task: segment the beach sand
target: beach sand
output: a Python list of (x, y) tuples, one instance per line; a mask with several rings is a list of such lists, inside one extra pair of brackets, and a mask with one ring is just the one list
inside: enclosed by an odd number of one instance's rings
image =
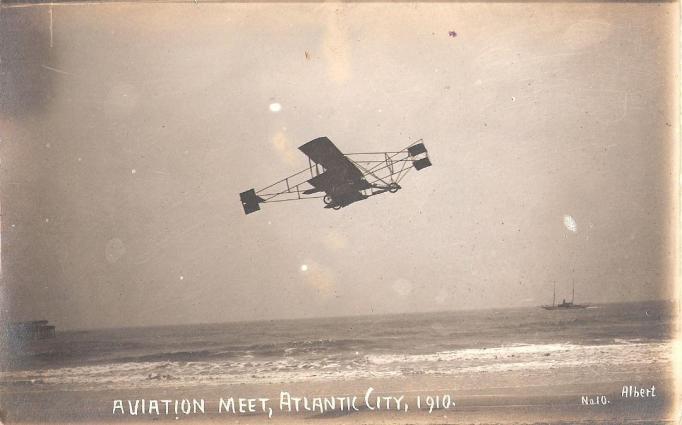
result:
[[(515, 424), (532, 423), (677, 423), (672, 416), (673, 388), (670, 371), (649, 369), (625, 373), (615, 372), (605, 376), (585, 368), (565, 369), (539, 372), (513, 371), (497, 373), (479, 373), (460, 376), (435, 376), (425, 375), (409, 377), (284, 384), (244, 384), (212, 387), (206, 386), (175, 388), (170, 387), (123, 390), (22, 391), (17, 388), (1, 395), (6, 416), (5, 423), (77, 423), (211, 423), (248, 424), (272, 423), (341, 424), (353, 423), (374, 424), (422, 424), (485, 423)], [(111, 413), (116, 399), (126, 400), (145, 399), (205, 399), (205, 413), (158, 415), (154, 414), (138, 415)], [(358, 395), (359, 411), (304, 412), (292, 413), (279, 411), (279, 396), (283, 390), (294, 396), (308, 397)], [(217, 413), (220, 397), (269, 398), (268, 406), (274, 408), (271, 419), (266, 413), (247, 414)], [(370, 410), (364, 404), (364, 396), (369, 387), (373, 388), (372, 397), (388, 395), (397, 396), (404, 395), (410, 410)], [(656, 398), (621, 398), (622, 387), (630, 385), (656, 387)], [(454, 408), (429, 411), (424, 402), (426, 396), (442, 396), (448, 393), (456, 403)], [(604, 395), (611, 402), (606, 405), (582, 405), (582, 396)], [(420, 395), (424, 408), (416, 409), (416, 399)]]

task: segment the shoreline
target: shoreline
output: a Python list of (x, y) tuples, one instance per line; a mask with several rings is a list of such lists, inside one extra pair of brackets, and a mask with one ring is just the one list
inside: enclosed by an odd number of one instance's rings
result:
[[(203, 386), (180, 388), (102, 390), (2, 391), (0, 396), (9, 424), (18, 419), (20, 423), (173, 423), (278, 423), (371, 423), (420, 424), (443, 423), (498, 423), (502, 424), (575, 422), (606, 423), (633, 421), (640, 423), (666, 423), (673, 420), (671, 416), (674, 399), (672, 375), (669, 370), (644, 369), (629, 379), (623, 374), (589, 376), (589, 369), (561, 369), (548, 374), (530, 374), (526, 372), (510, 372), (498, 374), (480, 374), (454, 377), (422, 376), (351, 380), (319, 383), (239, 384), (211, 387)], [(186, 415), (154, 414), (136, 415), (113, 413), (114, 401), (180, 399), (204, 399), (206, 412)], [(358, 410), (306, 411), (301, 409), (298, 413), (279, 410), (279, 398), (283, 390), (293, 397), (359, 396)], [(363, 401), (368, 388), (373, 388), (372, 397), (404, 397), (402, 402), (409, 406), (408, 410), (378, 409), (374, 400), (369, 408)], [(263, 411), (238, 414), (238, 397), (257, 399), (268, 398), (273, 409), (272, 417)], [(621, 398), (622, 388), (631, 385), (656, 385), (656, 398)], [(442, 397), (449, 394), (456, 405), (451, 409), (435, 408), (430, 414), (424, 403), (426, 397)], [(234, 397), (237, 413), (219, 412), (219, 400)], [(610, 402), (604, 405), (583, 405), (583, 396), (605, 396)], [(422, 398), (422, 409), (417, 409), (417, 396)], [(261, 408), (256, 400), (256, 410)]]

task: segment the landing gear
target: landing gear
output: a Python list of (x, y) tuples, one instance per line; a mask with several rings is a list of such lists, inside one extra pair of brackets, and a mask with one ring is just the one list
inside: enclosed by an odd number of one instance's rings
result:
[(388, 191), (391, 193), (395, 193), (401, 188), (397, 183), (393, 182), (391, 183), (390, 183), (388, 187)]
[(331, 208), (335, 210), (339, 210), (342, 206), (339, 204), (335, 204), (333, 198), (329, 195), (328, 194), (323, 197), (323, 201), (327, 208)]

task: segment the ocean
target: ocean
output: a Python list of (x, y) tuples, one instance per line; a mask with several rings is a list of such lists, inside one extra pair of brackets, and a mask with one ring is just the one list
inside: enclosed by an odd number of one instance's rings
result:
[(251, 322), (57, 332), (57, 338), (28, 343), (19, 349), (5, 348), (0, 377), (0, 389), (28, 391), (112, 389), (184, 388), (250, 383), (276, 383), (341, 381), (362, 378), (407, 377), (421, 375), (448, 376), (464, 375), (484, 377), (493, 372), (527, 371), (549, 372), (582, 368), (606, 375), (624, 371), (634, 375), (639, 370), (670, 370), (673, 356), (672, 332), (675, 306), (667, 302), (641, 302), (590, 306), (585, 309), (547, 311), (540, 308), (528, 308), (375, 316)]

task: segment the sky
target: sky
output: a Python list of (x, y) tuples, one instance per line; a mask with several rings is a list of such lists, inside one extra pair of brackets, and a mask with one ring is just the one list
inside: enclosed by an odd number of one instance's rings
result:
[[(551, 303), (554, 284), (558, 299), (569, 297), (574, 284), (577, 303), (595, 303), (674, 298), (677, 176), (677, 7), (675, 3), (447, 4), (315, 4), (189, 4), (83, 4), (4, 7), (0, 15), (2, 107), (0, 118), (2, 161), (2, 317), (6, 320), (50, 320), (60, 329), (137, 326), (529, 306)], [(262, 211), (245, 216), (237, 194), (252, 187), (261, 188), (308, 165), (298, 146), (323, 135), (330, 138), (343, 152), (394, 151), (423, 138), (434, 166), (406, 176), (398, 193), (376, 196), (338, 211), (324, 209), (320, 200), (262, 205)]]

